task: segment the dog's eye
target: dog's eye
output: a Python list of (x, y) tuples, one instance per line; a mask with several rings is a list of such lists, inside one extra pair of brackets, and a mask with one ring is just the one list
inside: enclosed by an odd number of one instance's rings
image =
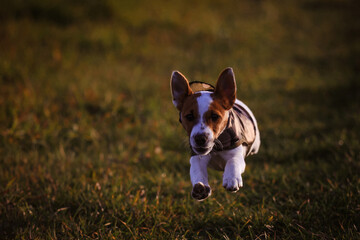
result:
[(193, 121), (194, 119), (194, 115), (191, 113), (186, 115), (185, 114), (185, 118), (189, 121)]
[(214, 113), (212, 113), (211, 115), (211, 119), (214, 123), (215, 122), (220, 118), (220, 116)]

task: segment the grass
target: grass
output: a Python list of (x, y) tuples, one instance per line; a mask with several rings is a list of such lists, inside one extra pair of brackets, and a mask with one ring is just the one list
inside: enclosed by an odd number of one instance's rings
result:
[[(18, 0), (0, 2), (0, 231), (3, 239), (360, 239), (360, 155), (360, 82), (360, 35), (359, 3), (350, 0), (256, 1), (180, 1), (176, 2), (144, 1), (61, 1)], [(221, 173), (210, 170), (210, 183), (213, 189), (212, 198), (200, 203), (190, 198), (189, 152), (185, 133), (177, 121), (177, 113), (171, 102), (169, 83), (171, 71), (177, 68), (190, 79), (214, 83), (221, 70), (228, 66), (234, 67), (238, 85), (238, 97), (248, 104), (256, 115), (261, 132), (262, 144), (259, 154), (248, 158), (243, 187), (237, 194), (227, 193), (221, 186)]]

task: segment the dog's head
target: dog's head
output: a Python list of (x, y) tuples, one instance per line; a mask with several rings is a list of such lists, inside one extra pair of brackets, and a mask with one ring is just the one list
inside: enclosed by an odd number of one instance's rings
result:
[(181, 123), (187, 132), (190, 138), (190, 143), (191, 147), (196, 154), (205, 155), (209, 153), (214, 146), (214, 142), (226, 127), (229, 114), (228, 111), (233, 105), (236, 99), (236, 84), (234, 74), (232, 68), (227, 68), (219, 75), (214, 92), (206, 91), (193, 92), (187, 79), (178, 71), (173, 71), (171, 79), (171, 90), (173, 98), (173, 103), (180, 112)]

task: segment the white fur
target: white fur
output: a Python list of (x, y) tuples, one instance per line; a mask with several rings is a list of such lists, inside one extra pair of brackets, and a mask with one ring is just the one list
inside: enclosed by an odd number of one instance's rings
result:
[(209, 145), (205, 147), (209, 148), (209, 150), (206, 154), (210, 152), (214, 144), (213, 142), (214, 140), (214, 135), (212, 130), (205, 124), (205, 120), (204, 115), (208, 110), (210, 105), (213, 101), (212, 97), (211, 97), (209, 92), (204, 91), (200, 91), (201, 94), (197, 99), (198, 106), (199, 116), (200, 117), (198, 122), (193, 128), (190, 135), (190, 143), (191, 145), (196, 147), (197, 145), (194, 139), (194, 137), (198, 134), (207, 134), (209, 141)]
[(239, 188), (243, 186), (242, 178), (241, 175), (245, 170), (245, 165), (246, 167), (245, 161), (246, 147), (241, 145), (239, 147), (226, 151), (220, 152), (221, 157), (226, 161), (226, 163), (223, 176), (223, 187), (226, 187), (225, 188), (233, 191), (237, 191)]
[(178, 102), (174, 100), (172, 101), (174, 106), (177, 107), (178, 107)]
[(191, 163), (190, 172), (190, 176), (192, 184), (193, 185), (195, 185), (197, 183), (202, 183), (207, 186), (209, 186), (208, 182), (208, 178), (207, 167), (210, 160), (210, 155), (195, 155), (190, 158), (190, 165)]

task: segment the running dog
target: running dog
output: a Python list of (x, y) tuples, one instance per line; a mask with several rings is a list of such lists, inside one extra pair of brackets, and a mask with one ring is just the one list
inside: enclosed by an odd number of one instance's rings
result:
[(223, 187), (230, 192), (237, 192), (243, 185), (241, 174), (245, 171), (245, 157), (258, 152), (260, 145), (260, 135), (255, 117), (249, 108), (242, 102), (236, 98), (236, 83), (234, 74), (232, 68), (226, 68), (219, 76), (215, 87), (209, 84), (201, 82), (189, 82), (179, 71), (173, 71), (170, 82), (173, 103), (178, 110), (180, 115), (179, 120), (182, 125), (188, 134), (192, 155), (190, 159), (190, 176), (193, 187), (191, 196), (200, 202), (211, 195), (211, 189), (208, 182), (207, 166), (217, 170), (224, 171), (223, 178)]

